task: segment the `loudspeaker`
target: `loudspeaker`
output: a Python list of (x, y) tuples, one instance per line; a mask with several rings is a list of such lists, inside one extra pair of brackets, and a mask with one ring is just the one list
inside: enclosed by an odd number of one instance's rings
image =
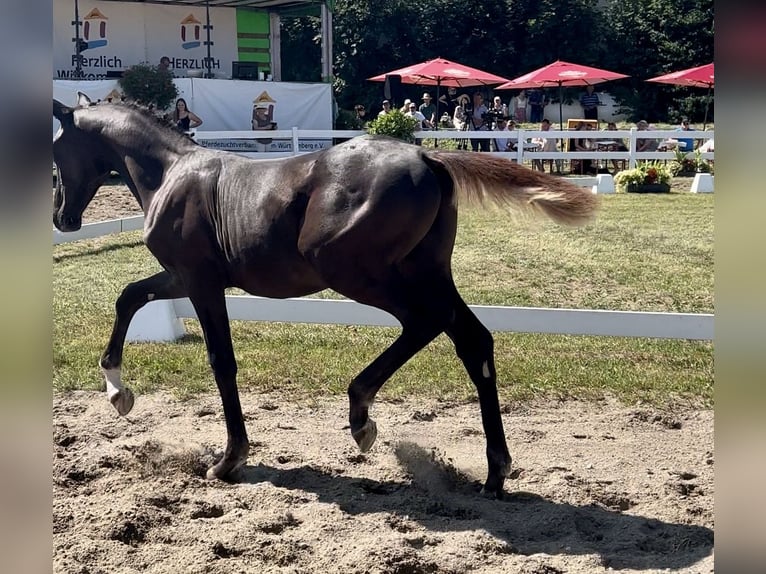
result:
[(400, 104), (403, 100), (402, 95), (402, 88), (401, 75), (385, 75), (384, 92), (384, 97), (392, 102), (392, 108), (394, 108), (396, 104)]

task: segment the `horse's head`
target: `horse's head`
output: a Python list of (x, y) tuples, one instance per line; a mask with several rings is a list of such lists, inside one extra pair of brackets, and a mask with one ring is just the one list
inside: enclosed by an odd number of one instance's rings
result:
[(61, 126), (53, 141), (53, 155), (57, 170), (57, 182), (54, 200), (53, 223), (60, 231), (77, 231), (82, 225), (82, 214), (98, 189), (108, 177), (111, 170), (104, 151), (93, 132), (83, 128), (77, 111), (90, 106), (91, 102), (85, 94), (80, 93), (77, 106), (72, 109), (53, 99), (53, 116), (59, 120)]

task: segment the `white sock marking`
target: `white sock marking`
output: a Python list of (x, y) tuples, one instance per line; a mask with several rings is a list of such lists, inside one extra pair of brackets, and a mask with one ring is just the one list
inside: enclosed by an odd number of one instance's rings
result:
[(107, 369), (102, 369), (106, 382), (106, 390), (108, 399), (111, 401), (113, 397), (120, 393), (125, 388), (121, 382), (121, 368)]
[(485, 361), (482, 366), (482, 373), (485, 379), (486, 378), (490, 378), (490, 374), (487, 361)]

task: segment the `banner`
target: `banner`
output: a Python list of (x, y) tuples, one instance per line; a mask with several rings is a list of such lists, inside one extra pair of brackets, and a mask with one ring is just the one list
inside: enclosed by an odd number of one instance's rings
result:
[[(277, 82), (191, 78), (176, 78), (174, 82), (191, 111), (204, 122), (195, 132), (212, 131), (236, 131), (251, 130), (256, 106), (265, 107), (271, 121), (276, 123), (275, 129), (288, 130), (294, 127), (306, 130), (332, 130), (332, 93), (330, 84)], [(118, 80), (77, 81), (73, 80), (53, 80), (53, 98), (67, 105), (76, 106), (79, 92), (83, 92), (94, 102), (105, 102), (111, 96), (114, 101), (119, 101), (120, 94)], [(209, 146), (236, 151), (291, 151), (292, 147), (290, 140), (274, 140), (264, 149), (254, 145), (240, 145), (249, 140), (210, 140)], [(325, 142), (313, 142), (307, 140), (300, 143), (301, 151), (308, 151), (325, 146)], [(268, 131), (253, 131), (254, 138), (268, 138)], [(58, 120), (53, 119), (53, 134), (58, 130)]]
[[(105, 79), (108, 71), (119, 72), (132, 65), (144, 62), (158, 64), (162, 56), (170, 58), (172, 71), (179, 77), (187, 76), (190, 71), (206, 69), (207, 46), (206, 13), (205, 6), (190, 6), (164, 5), (152, 3), (79, 0), (80, 37), (85, 43), (79, 57), (85, 80)], [(75, 53), (74, 0), (53, 0), (53, 79), (73, 79), (77, 61)], [(232, 62), (237, 60), (237, 39), (236, 8), (210, 8), (211, 71), (219, 78), (231, 76)]]

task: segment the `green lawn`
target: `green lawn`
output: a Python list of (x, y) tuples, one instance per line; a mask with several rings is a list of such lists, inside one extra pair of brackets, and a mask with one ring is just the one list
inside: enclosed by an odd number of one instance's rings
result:
[[(462, 207), (453, 270), (460, 291), (469, 303), (569, 308), (713, 313), (713, 194), (670, 193), (657, 195), (623, 194), (603, 196), (602, 212), (595, 223), (580, 229), (562, 228), (544, 220), (517, 219), (502, 210)], [(591, 398), (611, 394), (627, 402), (646, 401), (659, 405), (681, 402), (710, 406), (713, 394), (713, 342), (497, 333), (495, 343), (500, 392), (503, 400), (526, 400), (538, 397)], [(102, 377), (96, 365), (111, 330), (114, 300), (125, 285), (160, 269), (135, 232), (54, 247), (54, 364), (53, 381), (55, 390), (102, 388)], [(399, 329), (244, 322), (232, 323), (241, 388), (256, 391), (282, 389), (293, 395), (344, 393), (350, 379), (394, 339)], [(125, 354), (123, 379), (141, 393), (166, 388), (181, 396), (215, 389), (197, 321), (186, 321), (188, 336), (176, 344), (128, 344)], [(456, 400), (470, 400), (476, 395), (447, 338), (442, 335), (401, 369), (386, 385), (380, 395), (392, 398), (414, 394)], [(338, 297), (329, 291), (318, 296)]]

